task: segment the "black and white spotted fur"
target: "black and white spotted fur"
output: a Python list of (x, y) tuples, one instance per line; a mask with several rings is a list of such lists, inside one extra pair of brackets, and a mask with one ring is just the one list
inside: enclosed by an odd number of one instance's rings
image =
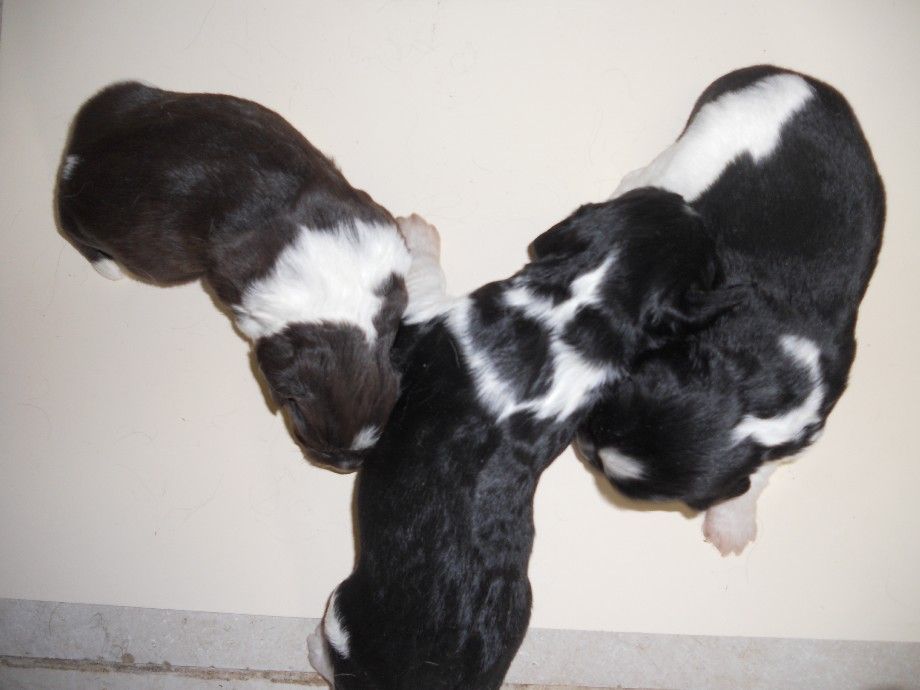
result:
[[(697, 509), (708, 509), (703, 531), (722, 553), (738, 552), (755, 536), (755, 502), (776, 462), (814, 443), (845, 386), (856, 348), (854, 333), (857, 311), (875, 265), (884, 225), (885, 201), (883, 186), (865, 138), (847, 101), (833, 88), (814, 79), (769, 65), (734, 71), (711, 84), (700, 97), (680, 138), (650, 165), (627, 176), (613, 196), (641, 187), (655, 187), (681, 194), (694, 209), (718, 248), (719, 283), (746, 287), (743, 305), (724, 314), (712, 328), (672, 340), (643, 358), (629, 379), (611, 391), (580, 428), (577, 444), (584, 456), (604, 470), (608, 478), (629, 496), (646, 499), (678, 499)], [(696, 258), (682, 251), (691, 269)]]
[[(541, 473), (568, 444), (593, 401), (622, 378), (637, 356), (659, 337), (645, 334), (643, 322), (681, 330), (702, 326), (726, 307), (724, 295), (712, 293), (705, 259), (693, 273), (641, 276), (632, 258), (647, 242), (643, 230), (654, 232), (667, 215), (680, 220), (692, 213), (678, 196), (658, 190), (640, 190), (611, 202), (586, 206), (536, 240), (532, 251), (540, 257), (509, 279), (491, 283), (456, 301), (444, 299), (434, 230), (415, 217), (401, 223), (414, 258), (408, 277), (409, 307), (394, 350), (403, 374), (403, 389), (387, 427), (358, 474), (355, 499), (359, 553), (355, 570), (332, 594), (323, 623), (310, 640), (310, 662), (339, 690), (485, 690), (498, 688), (527, 628), (532, 600), (527, 571), (534, 535), (532, 500)], [(711, 242), (700, 233), (693, 248), (702, 259), (712, 252)]]
[(202, 278), (232, 311), (238, 328), (253, 342), (258, 363), (277, 402), (289, 411), (296, 435), (315, 460), (343, 469), (356, 468), (383, 428), (397, 396), (398, 380), (388, 355), (406, 302), (404, 276), (409, 264), (408, 252), (391, 215), (363, 192), (352, 188), (335, 166), (279, 115), (255, 103), (226, 95), (176, 93), (132, 82), (111, 85), (87, 101), (76, 116), (58, 179), (58, 212), (64, 236), (106, 277), (121, 278), (120, 265), (144, 280), (170, 285)]

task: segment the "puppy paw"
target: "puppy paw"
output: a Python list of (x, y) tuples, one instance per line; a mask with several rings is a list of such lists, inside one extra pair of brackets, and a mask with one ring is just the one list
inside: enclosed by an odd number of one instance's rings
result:
[(396, 219), (398, 227), (406, 242), (411, 254), (416, 255), (426, 255), (438, 258), (440, 254), (440, 237), (436, 228), (417, 214), (413, 214), (407, 217), (400, 217)]
[(321, 623), (307, 639), (308, 659), (313, 668), (322, 676), (324, 680), (332, 686), (334, 672), (323, 635)]
[(746, 546), (755, 539), (757, 533), (756, 514), (752, 509), (744, 505), (732, 505), (731, 501), (711, 507), (706, 513), (703, 525), (704, 539), (717, 548), (723, 557), (732, 553), (740, 555)]
[(114, 281), (123, 278), (123, 273), (119, 265), (114, 260), (107, 258), (102, 258), (92, 262), (91, 265), (97, 273), (106, 278)]

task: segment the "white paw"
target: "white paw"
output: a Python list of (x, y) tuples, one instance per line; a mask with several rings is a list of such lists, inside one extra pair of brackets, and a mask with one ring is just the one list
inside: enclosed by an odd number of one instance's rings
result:
[(307, 637), (308, 656), (309, 662), (331, 687), (333, 684), (333, 680), (334, 672), (324, 637), (322, 623), (320, 623), (311, 635)]
[(92, 267), (102, 276), (110, 280), (120, 280), (124, 275), (121, 269), (117, 263), (111, 259), (105, 258), (91, 262)]
[(706, 540), (717, 548), (723, 557), (731, 553), (740, 554), (748, 544), (754, 540), (757, 534), (756, 513), (750, 506), (734, 504), (731, 500), (723, 504), (716, 505), (707, 510), (703, 525), (703, 532)]
[(436, 258), (440, 257), (440, 237), (436, 228), (417, 214), (413, 214), (407, 217), (398, 217), (396, 221), (400, 231), (405, 239), (411, 254), (432, 256)]
[(624, 176), (619, 184), (610, 197), (610, 199), (614, 199), (634, 189), (645, 186), (645, 176), (646, 168), (643, 167), (629, 172)]

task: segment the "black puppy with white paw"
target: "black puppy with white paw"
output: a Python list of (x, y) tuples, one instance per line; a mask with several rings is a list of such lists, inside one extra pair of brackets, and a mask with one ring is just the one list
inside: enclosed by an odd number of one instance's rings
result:
[[(647, 167), (627, 175), (613, 197), (639, 187), (656, 187), (683, 195), (718, 247), (720, 280), (726, 284), (749, 285), (742, 306), (726, 313), (712, 328), (672, 340), (637, 363), (634, 373), (597, 406), (579, 432), (576, 447), (627, 495), (643, 499), (677, 499), (706, 512), (704, 534), (724, 554), (741, 551), (756, 534), (755, 503), (778, 459), (790, 456), (814, 442), (844, 389), (856, 349), (854, 332), (858, 308), (874, 268), (881, 241), (885, 210), (884, 188), (858, 122), (844, 97), (830, 86), (812, 78), (769, 65), (735, 71), (715, 81), (701, 95), (680, 138)], [(693, 270), (698, 258), (683, 251), (671, 261), (686, 260), (685, 270)]]
[(647, 242), (643, 230), (656, 233), (660, 223), (693, 216), (679, 196), (658, 190), (640, 190), (611, 202), (586, 206), (533, 242), (532, 254), (539, 257), (511, 278), (484, 286), (463, 299), (445, 300), (435, 230), (416, 217), (400, 222), (414, 259), (408, 276), (409, 306), (394, 351), (403, 374), (401, 394), (387, 427), (358, 474), (355, 499), (359, 550), (355, 571), (332, 594), (323, 623), (309, 641), (311, 662), (337, 690), (487, 690), (499, 687), (527, 629), (532, 598), (527, 571), (534, 536), (533, 497), (541, 472), (566, 448), (591, 405), (611, 386), (615, 386), (639, 355), (660, 339), (645, 332), (644, 321), (659, 329), (684, 331), (707, 324), (735, 298), (710, 289), (713, 280), (706, 266), (715, 249), (703, 232), (684, 242), (701, 260), (697, 271), (642, 273), (631, 259)]
[(176, 93), (130, 82), (111, 85), (85, 103), (75, 118), (58, 179), (58, 213), (64, 236), (106, 277), (119, 279), (121, 265), (137, 276), (161, 284), (176, 284), (202, 278), (234, 313), (237, 327), (254, 343), (257, 360), (276, 401), (289, 411), (297, 437), (315, 459), (345, 471), (357, 467), (385, 424), (397, 396), (398, 380), (389, 355), (406, 301), (404, 277), (409, 265), (409, 255), (392, 216), (362, 191), (353, 189), (335, 166), (279, 115), (251, 101), (224, 95)]

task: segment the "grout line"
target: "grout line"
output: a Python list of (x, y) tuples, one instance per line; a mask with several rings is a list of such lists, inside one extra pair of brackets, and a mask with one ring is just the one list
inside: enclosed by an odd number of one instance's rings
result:
[[(175, 666), (168, 663), (141, 663), (104, 661), (85, 659), (70, 659), (0, 655), (0, 668), (10, 668), (22, 670), (46, 670), (105, 674), (109, 673), (133, 675), (160, 674), (199, 680), (244, 682), (254, 680), (266, 680), (272, 683), (326, 688), (326, 684), (318, 673), (301, 671), (241, 669), (189, 666)], [(584, 686), (562, 685), (536, 685), (515, 683), (503, 685), (502, 690), (606, 690), (603, 688), (591, 688)]]
[(85, 659), (67, 659), (42, 657), (0, 656), (0, 668), (5, 667), (20, 669), (41, 669), (95, 673), (150, 674), (167, 674), (175, 676), (207, 680), (235, 681), (266, 680), (275, 683), (284, 683), (296, 685), (308, 685), (323, 684), (323, 679), (314, 672), (249, 669), (233, 669), (210, 667), (186, 666), (174, 666), (168, 663), (138, 663), (105, 661)]

